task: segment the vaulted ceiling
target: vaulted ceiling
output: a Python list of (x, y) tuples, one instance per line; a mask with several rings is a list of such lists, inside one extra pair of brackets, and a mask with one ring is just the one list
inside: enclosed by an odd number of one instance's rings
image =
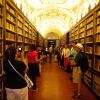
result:
[(49, 33), (56, 33), (54, 34), (58, 35), (58, 39), (60, 37), (68, 31), (75, 23), (81, 19), (81, 17), (86, 15), (88, 11), (89, 5), (91, 8), (91, 9), (100, 1), (98, 0), (14, 0), (15, 2), (18, 6), (20, 9), (20, 5), (22, 5), (22, 9), (24, 13), (29, 19), (37, 29), (40, 33), (41, 34), (43, 35), (41, 36), (47, 37)]

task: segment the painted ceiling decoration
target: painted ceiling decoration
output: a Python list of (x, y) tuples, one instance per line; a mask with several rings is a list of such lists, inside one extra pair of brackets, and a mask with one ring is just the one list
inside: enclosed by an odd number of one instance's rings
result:
[(49, 32), (57, 34), (59, 38), (63, 35), (77, 22), (88, 13), (90, 7), (90, 9), (92, 9), (100, 2), (99, 0), (14, 0), (14, 1), (19, 8), (22, 8), (22, 10), (24, 13), (37, 29), (42, 36), (45, 37), (49, 35), (47, 34), (51, 33)]

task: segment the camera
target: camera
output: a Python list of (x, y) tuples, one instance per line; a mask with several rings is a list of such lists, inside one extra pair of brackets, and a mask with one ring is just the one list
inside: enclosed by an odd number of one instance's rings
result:
[(22, 48), (18, 48), (19, 52), (22, 52)]

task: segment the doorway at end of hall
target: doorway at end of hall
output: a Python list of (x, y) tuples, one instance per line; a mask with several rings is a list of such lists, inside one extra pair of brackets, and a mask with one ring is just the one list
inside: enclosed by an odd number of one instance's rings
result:
[(56, 46), (56, 40), (48, 40), (48, 49), (52, 44), (53, 48), (53, 52), (54, 54), (54, 50)]

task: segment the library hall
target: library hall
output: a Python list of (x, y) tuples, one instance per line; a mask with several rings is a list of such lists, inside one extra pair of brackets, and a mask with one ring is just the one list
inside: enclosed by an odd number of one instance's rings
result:
[(0, 100), (100, 100), (100, 0), (0, 0)]

